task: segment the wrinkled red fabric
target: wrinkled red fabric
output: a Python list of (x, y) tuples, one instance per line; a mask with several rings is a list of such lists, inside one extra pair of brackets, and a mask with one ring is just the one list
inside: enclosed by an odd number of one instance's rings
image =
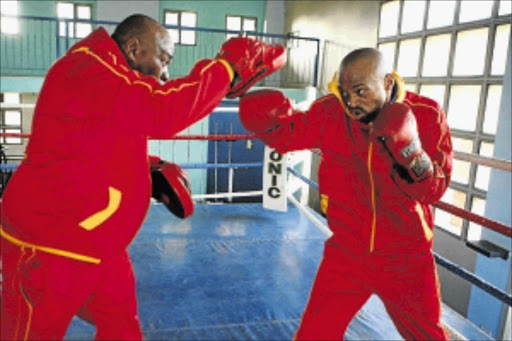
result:
[[(101, 27), (70, 49), (68, 53), (51, 67), (43, 85), (35, 110), (31, 138), (26, 149), (26, 157), (11, 179), (2, 199), (2, 227), (5, 232), (25, 242), (66, 250), (102, 259), (120, 253), (134, 237), (145, 217), (150, 201), (150, 180), (147, 149), (147, 137), (160, 138), (171, 137), (209, 114), (219, 103), (228, 91), (230, 81), (228, 71), (222, 62), (207, 59), (199, 61), (188, 76), (161, 84), (156, 78), (142, 75), (130, 69), (117, 45)], [(119, 208), (106, 220), (92, 230), (84, 230), (79, 223), (107, 207), (109, 202), (109, 186), (122, 192)]]
[(322, 155), (318, 176), (320, 193), (328, 196), (327, 221), (334, 235), (326, 242), (325, 250), (296, 339), (330, 340), (342, 338), (350, 321), (373, 293), (378, 294), (402, 336), (408, 339), (447, 339), (448, 335), (441, 326), (439, 283), (432, 254), (433, 214), (431, 204), (439, 200), (449, 185), (452, 165), (452, 150), (450, 134), (445, 115), (437, 103), (427, 98), (408, 92), (402, 103), (410, 107), (417, 121), (419, 137), (424, 150), (432, 160), (434, 167), (433, 176), (423, 181), (411, 184), (401, 178), (393, 167), (393, 161), (383, 145), (370, 136), (370, 126), (354, 120), (345, 113), (343, 106), (335, 95), (329, 94), (315, 101), (306, 112), (296, 111), (275, 131), (265, 133), (264, 140), (280, 152), (314, 148), (320, 148)]
[(171, 137), (209, 114), (228, 92), (231, 71), (220, 61), (208, 58), (197, 62), (188, 76), (162, 84), (154, 77), (142, 75), (130, 68), (118, 46), (103, 28), (99, 28), (74, 46), (49, 69), (35, 108), (31, 138), (28, 144), (25, 158), (10, 180), (2, 199), (1, 213), (2, 257), (4, 281), (2, 297), (2, 339), (61, 339), (72, 317), (77, 313), (96, 325), (98, 339), (142, 339), (136, 308), (136, 299), (133, 273), (126, 249), (142, 224), (149, 206), (151, 187), (147, 149), (147, 137), (160, 138)]

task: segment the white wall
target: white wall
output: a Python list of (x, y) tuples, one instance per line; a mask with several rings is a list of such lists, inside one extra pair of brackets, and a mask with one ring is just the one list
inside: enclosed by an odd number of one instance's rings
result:
[[(495, 138), (494, 158), (506, 160), (512, 159), (512, 76), (512, 38), (509, 42), (508, 59), (503, 84), (497, 132)], [(499, 301), (491, 298), (479, 288), (473, 287), (471, 293), (471, 298), (468, 310), (468, 317), (476, 324), (490, 331), (495, 339), (501, 339), (504, 328), (505, 319), (508, 307)], [(512, 224), (512, 177), (510, 172), (492, 169), (488, 188), (485, 212), (485, 217), (501, 222), (509, 226)], [(510, 293), (511, 280), (512, 276), (511, 271), (512, 258), (509, 253), (508, 260), (497, 258), (488, 258), (482, 255), (478, 255), (475, 267), (475, 274), (495, 286)], [(510, 251), (512, 248), (511, 239), (488, 229), (483, 229), (482, 238), (502, 247)]]
[(293, 32), (306, 37), (315, 37), (321, 39), (321, 65), (319, 77), (319, 88), (326, 90), (326, 85), (338, 68), (342, 58), (351, 50), (362, 47), (376, 47), (379, 15), (379, 1), (285, 1), (285, 33)]
[(139, 13), (147, 15), (159, 21), (159, 0), (146, 0), (142, 1), (132, 0), (127, 1), (109, 0), (97, 0), (97, 5), (96, 9), (97, 13), (97, 20), (103, 20), (120, 22), (121, 21), (130, 15)]
[(274, 34), (284, 34), (284, 25), (285, 7), (284, 0), (266, 0), (265, 17), (266, 32)]

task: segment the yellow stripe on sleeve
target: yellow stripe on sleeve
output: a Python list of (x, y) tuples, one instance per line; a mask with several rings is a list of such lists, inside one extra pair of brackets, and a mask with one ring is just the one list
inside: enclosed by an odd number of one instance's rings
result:
[(217, 59), (217, 61), (221, 62), (225, 67), (228, 72), (229, 76), (230, 83), (233, 80), (234, 76), (234, 72), (230, 64), (226, 60), (222, 59)]
[[(136, 80), (132, 82), (128, 77), (117, 70), (111, 65), (96, 54), (91, 51), (86, 47), (81, 47), (72, 51), (72, 53), (76, 53), (81, 52), (91, 56), (104, 66), (114, 74), (119, 77), (125, 80), (126, 83), (130, 85), (140, 85), (144, 86), (153, 94), (166, 95), (172, 92), (176, 92), (181, 90), (186, 87), (191, 86), (197, 85), (198, 82), (185, 83), (176, 88), (170, 88), (165, 91), (159, 90), (154, 90), (152, 86), (148, 83), (141, 80)], [(120, 64), (118, 66), (126, 72), (133, 72), (133, 71), (128, 70), (124, 65)], [(135, 75), (138, 79), (139, 77), (138, 72), (134, 72)], [(201, 71), (204, 72), (211, 64)]]

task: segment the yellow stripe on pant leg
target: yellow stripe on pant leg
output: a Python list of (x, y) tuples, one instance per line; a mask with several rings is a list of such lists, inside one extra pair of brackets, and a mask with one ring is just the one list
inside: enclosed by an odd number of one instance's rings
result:
[(424, 215), (424, 213), (422, 207), (419, 202), (416, 202), (415, 209), (417, 212), (419, 216), (424, 232), (427, 241), (430, 241), (433, 237), (433, 233), (432, 231), (425, 220)]

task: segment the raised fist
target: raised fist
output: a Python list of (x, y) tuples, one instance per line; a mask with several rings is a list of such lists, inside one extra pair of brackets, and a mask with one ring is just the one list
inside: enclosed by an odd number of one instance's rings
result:
[(259, 90), (257, 91), (253, 91), (242, 97), (239, 104), (240, 108), (239, 113), (241, 122), (246, 129), (255, 133), (261, 133), (269, 131), (285, 121), (294, 113), (289, 100), (282, 92), (275, 90)]
[(417, 128), (417, 123), (414, 115), (407, 105), (400, 103), (387, 103), (380, 111), (376, 118), (372, 123), (371, 128), (371, 134), (377, 141), (382, 142), (398, 167), (396, 168), (400, 176), (411, 183), (419, 182), (431, 176), (433, 172), (433, 166), (430, 158), (422, 147)]
[(284, 94), (276, 90), (259, 90), (253, 91), (241, 97), (239, 105), (239, 115), (241, 122), (246, 129), (254, 133), (268, 145), (282, 152), (289, 141), (291, 133), (290, 127), (290, 123), (295, 113), (289, 100)]

